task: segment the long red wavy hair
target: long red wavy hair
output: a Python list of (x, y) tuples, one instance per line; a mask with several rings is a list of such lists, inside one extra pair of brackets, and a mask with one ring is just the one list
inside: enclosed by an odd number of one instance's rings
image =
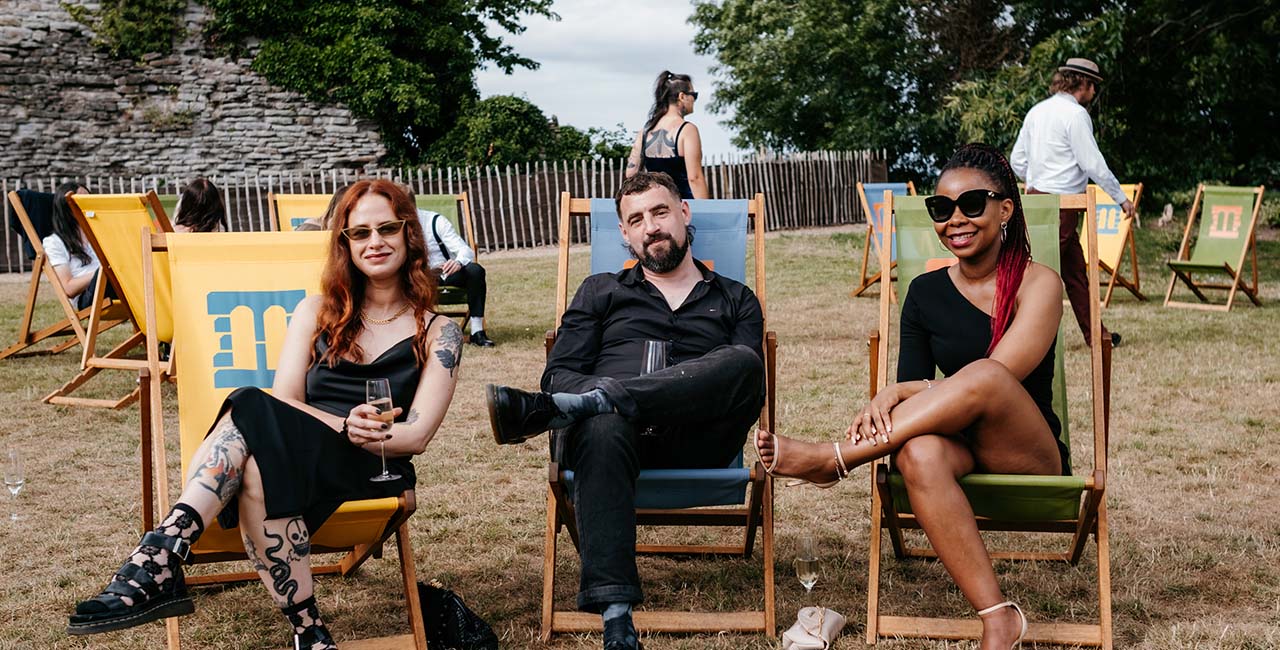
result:
[(429, 343), (426, 320), (436, 303), (437, 284), (429, 266), (423, 230), (413, 201), (406, 190), (389, 180), (360, 180), (348, 188), (335, 210), (331, 226), (331, 245), (322, 276), (322, 302), (317, 317), (317, 327), (312, 343), (312, 350), (323, 335), (330, 345), (320, 359), (333, 367), (340, 359), (359, 360), (364, 354), (356, 339), (364, 327), (361, 313), (368, 278), (353, 263), (349, 239), (341, 231), (347, 227), (351, 212), (359, 201), (368, 194), (382, 195), (391, 202), (395, 218), (406, 221), (402, 234), (406, 251), (405, 263), (400, 268), (399, 279), (405, 299), (411, 306), (417, 325), (417, 331), (414, 336), (414, 354), (420, 366), (426, 363)]
[(1007, 226), (997, 261), (995, 298), (991, 324), (992, 338), (986, 354), (990, 355), (1008, 328), (1014, 316), (1017, 293), (1031, 257), (1031, 250), (1025, 217), (1015, 176), (1008, 161), (1000, 151), (986, 144), (970, 143), (957, 150), (943, 168), (943, 174), (952, 169), (965, 168), (977, 170), (985, 174), (1015, 206)]

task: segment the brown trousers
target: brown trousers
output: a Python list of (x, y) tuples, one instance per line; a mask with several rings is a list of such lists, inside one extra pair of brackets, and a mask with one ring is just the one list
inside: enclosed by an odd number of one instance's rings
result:
[[(1072, 210), (1062, 209), (1060, 213), (1059, 244), (1060, 250), (1060, 273), (1068, 298), (1082, 334), (1087, 345), (1091, 345), (1089, 322), (1089, 290), (1086, 263), (1080, 242), (1078, 229), (1082, 210)], [(1038, 190), (1028, 187), (1027, 194), (1046, 194)], [(1104, 337), (1110, 337), (1104, 323), (1102, 331)]]

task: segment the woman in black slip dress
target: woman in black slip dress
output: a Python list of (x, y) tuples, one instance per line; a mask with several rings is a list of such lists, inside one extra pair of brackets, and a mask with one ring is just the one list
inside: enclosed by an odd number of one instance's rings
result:
[[(942, 562), (983, 622), (983, 648), (1009, 648), (1019, 643), (1027, 623), (1019, 607), (1004, 599), (969, 504), (957, 480), (972, 472), (1051, 475), (1070, 472), (1067, 450), (1059, 442), (1060, 422), (1051, 407), (1055, 341), (1062, 312), (1062, 282), (1054, 270), (1030, 261), (1030, 246), (1015, 177), (1002, 153), (989, 146), (973, 144), (962, 147), (944, 167), (935, 195), (925, 201), (939, 239), (959, 259), (956, 265), (920, 275), (912, 283), (903, 307), (897, 383), (889, 385), (856, 415), (843, 443), (800, 442), (761, 430), (755, 440), (763, 464), (774, 474), (833, 484), (853, 467), (892, 453), (905, 482), (912, 509)], [(946, 378), (933, 381), (935, 364)]]
[(702, 145), (697, 127), (684, 118), (693, 112), (698, 93), (694, 89), (690, 76), (663, 71), (658, 77), (655, 86), (655, 100), (644, 128), (638, 135), (632, 149), (625, 174), (628, 178), (641, 170), (665, 173), (672, 178), (684, 199), (705, 199), (711, 197), (702, 170)]
[[(308, 297), (294, 310), (280, 355), (271, 396), (255, 388), (240, 389), (228, 397), (203, 444), (192, 457), (190, 473), (179, 501), (156, 529), (147, 533), (99, 597), (78, 603), (67, 630), (72, 634), (93, 634), (193, 612), (180, 563), (213, 516), (225, 527), (239, 524), (247, 553), (269, 593), (291, 625), (295, 648), (336, 648), (315, 603), (309, 559), (309, 535), (344, 501), (397, 495), (416, 484), (411, 457), (424, 451), (443, 419), (455, 390), (463, 339), (457, 323), (432, 313), (436, 290), (414, 204), (404, 190), (387, 180), (374, 180), (352, 184), (338, 206), (320, 295)], [(379, 421), (380, 410), (364, 403), (366, 379), (388, 378), (393, 396), (392, 423)], [(388, 468), (402, 477), (385, 483), (368, 480), (381, 471), (380, 448), (385, 444)]]

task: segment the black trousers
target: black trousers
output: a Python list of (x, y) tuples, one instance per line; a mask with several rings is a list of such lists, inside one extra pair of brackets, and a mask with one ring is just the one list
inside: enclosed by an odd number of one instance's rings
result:
[[(635, 482), (641, 468), (724, 468), (741, 451), (748, 431), (757, 420), (764, 400), (764, 369), (759, 355), (746, 345), (718, 347), (702, 357), (644, 376), (620, 380), (601, 377), (596, 384), (608, 394), (619, 412), (590, 418), (569, 427), (564, 462), (576, 473), (573, 492), (582, 568), (577, 604), (580, 610), (599, 613), (611, 602), (640, 603), (643, 599), (635, 559), (636, 532)], [(641, 434), (651, 424), (657, 435)]]
[(464, 266), (458, 271), (448, 276), (444, 281), (440, 282), (441, 286), (459, 287), (467, 289), (470, 316), (480, 318), (484, 317), (487, 287), (485, 269), (475, 261)]

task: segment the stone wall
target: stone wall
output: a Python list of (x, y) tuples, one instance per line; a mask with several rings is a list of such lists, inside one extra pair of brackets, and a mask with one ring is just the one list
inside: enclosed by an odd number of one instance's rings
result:
[(57, 0), (0, 0), (0, 178), (112, 174), (133, 175), (161, 174), (180, 178), (254, 170), (360, 168), (375, 164), (386, 152), (372, 123), (356, 119), (345, 106), (316, 104), (272, 85), (251, 70), (249, 60), (212, 56), (200, 33), (210, 16), (201, 4), (189, 2), (182, 21), (186, 29), (169, 56), (150, 55), (140, 62), (112, 60), (92, 43), (92, 33), (62, 10)]

